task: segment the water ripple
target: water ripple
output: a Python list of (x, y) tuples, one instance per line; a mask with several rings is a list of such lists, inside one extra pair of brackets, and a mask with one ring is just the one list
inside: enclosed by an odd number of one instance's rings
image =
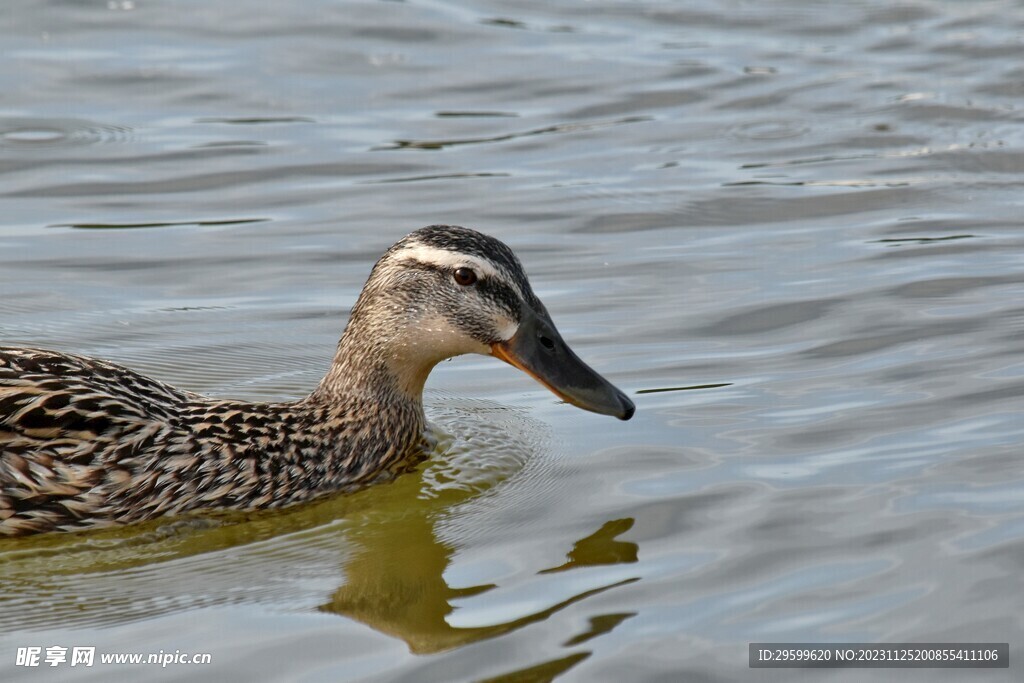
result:
[(22, 118), (0, 117), (0, 148), (6, 148), (11, 151), (31, 152), (91, 145), (116, 144), (130, 142), (134, 136), (132, 129), (125, 126), (111, 125), (76, 119), (34, 118)]

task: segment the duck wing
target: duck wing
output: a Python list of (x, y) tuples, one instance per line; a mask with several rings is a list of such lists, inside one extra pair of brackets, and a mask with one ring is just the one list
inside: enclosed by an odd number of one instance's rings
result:
[(132, 473), (118, 465), (167, 433), (177, 409), (197, 397), (118, 365), (75, 355), (35, 349), (0, 347), (0, 535), (11, 535), (77, 526), (97, 512), (96, 507), (102, 505), (101, 497), (89, 495), (99, 484), (116, 484), (129, 479)]

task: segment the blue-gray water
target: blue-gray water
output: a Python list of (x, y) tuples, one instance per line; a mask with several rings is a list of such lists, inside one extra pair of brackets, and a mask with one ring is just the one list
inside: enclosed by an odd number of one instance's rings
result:
[[(751, 641), (1008, 641), (1018, 661), (1024, 644), (1024, 296), (1022, 64), (1024, 9), (1015, 2), (774, 2), (308, 1), (8, 0), (0, 24), (0, 341), (103, 356), (193, 391), (254, 399), (296, 398), (316, 385), (372, 261), (405, 232), (430, 223), (463, 223), (500, 237), (516, 250), (563, 334), (583, 358), (635, 397), (638, 415), (628, 424), (574, 410), (494, 358), (460, 358), (435, 370), (428, 409), (443, 439), (427, 469), (388, 486), (282, 514), (204, 529), (161, 525), (100, 538), (37, 539), (0, 545), (0, 671), (4, 680), (448, 681), (488, 679), (558, 681), (1020, 680), (1020, 664), (1007, 671), (765, 671), (746, 668)], [(210, 666), (16, 667), (17, 646), (96, 646), (99, 652), (210, 652)]]

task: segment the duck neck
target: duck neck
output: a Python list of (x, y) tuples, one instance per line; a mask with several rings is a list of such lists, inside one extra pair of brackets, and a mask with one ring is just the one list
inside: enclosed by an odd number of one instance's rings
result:
[(419, 416), (419, 423), (424, 423), (422, 400), (424, 385), (431, 370), (439, 360), (418, 353), (419, 345), (410, 339), (405, 327), (396, 320), (380, 320), (378, 315), (371, 319), (361, 315), (358, 306), (340, 340), (330, 368), (308, 400), (334, 406), (342, 410), (350, 410), (355, 403), (372, 414), (374, 406), (400, 407)]
[(404, 382), (395, 374), (386, 345), (371, 342), (350, 325), (343, 336), (330, 369), (313, 392), (299, 404), (309, 419), (309, 431), (318, 433), (317, 442), (322, 445), (322, 461), (325, 471), (319, 482), (323, 490), (337, 490), (348, 486), (364, 484), (383, 476), (392, 476), (415, 465), (424, 453), (426, 423), (422, 402), (423, 379), (412, 383)]

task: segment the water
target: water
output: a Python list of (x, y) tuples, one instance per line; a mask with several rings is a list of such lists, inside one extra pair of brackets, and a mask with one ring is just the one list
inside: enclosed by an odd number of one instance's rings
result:
[[(1023, 14), (1012, 2), (564, 2), (182, 2), (14, 1), (0, 21), (4, 58), (0, 63), (0, 329), (3, 341), (104, 356), (193, 391), (262, 400), (302, 396), (321, 376), (371, 262), (405, 232), (437, 221), (475, 226), (512, 244), (564, 335), (583, 358), (636, 398), (637, 416), (627, 424), (573, 410), (512, 369), (487, 358), (459, 358), (433, 373), (429, 412), (443, 438), (427, 468), (393, 484), (289, 512), (189, 525), (160, 523), (105, 535), (7, 542), (1, 548), (0, 669), (5, 680), (183, 680), (200, 669), (184, 665), (33, 669), (14, 667), (17, 646), (96, 646), (99, 652), (210, 652), (202, 678), (337, 681), (560, 680), (791, 680), (794, 672), (747, 669), (747, 643), (754, 641), (1007, 641), (1018, 659), (1024, 631), (1024, 466), (1024, 326), (1020, 175)], [(815, 680), (965, 680), (957, 671), (832, 671), (813, 673)], [(985, 678), (1019, 681), (1018, 665)]]

